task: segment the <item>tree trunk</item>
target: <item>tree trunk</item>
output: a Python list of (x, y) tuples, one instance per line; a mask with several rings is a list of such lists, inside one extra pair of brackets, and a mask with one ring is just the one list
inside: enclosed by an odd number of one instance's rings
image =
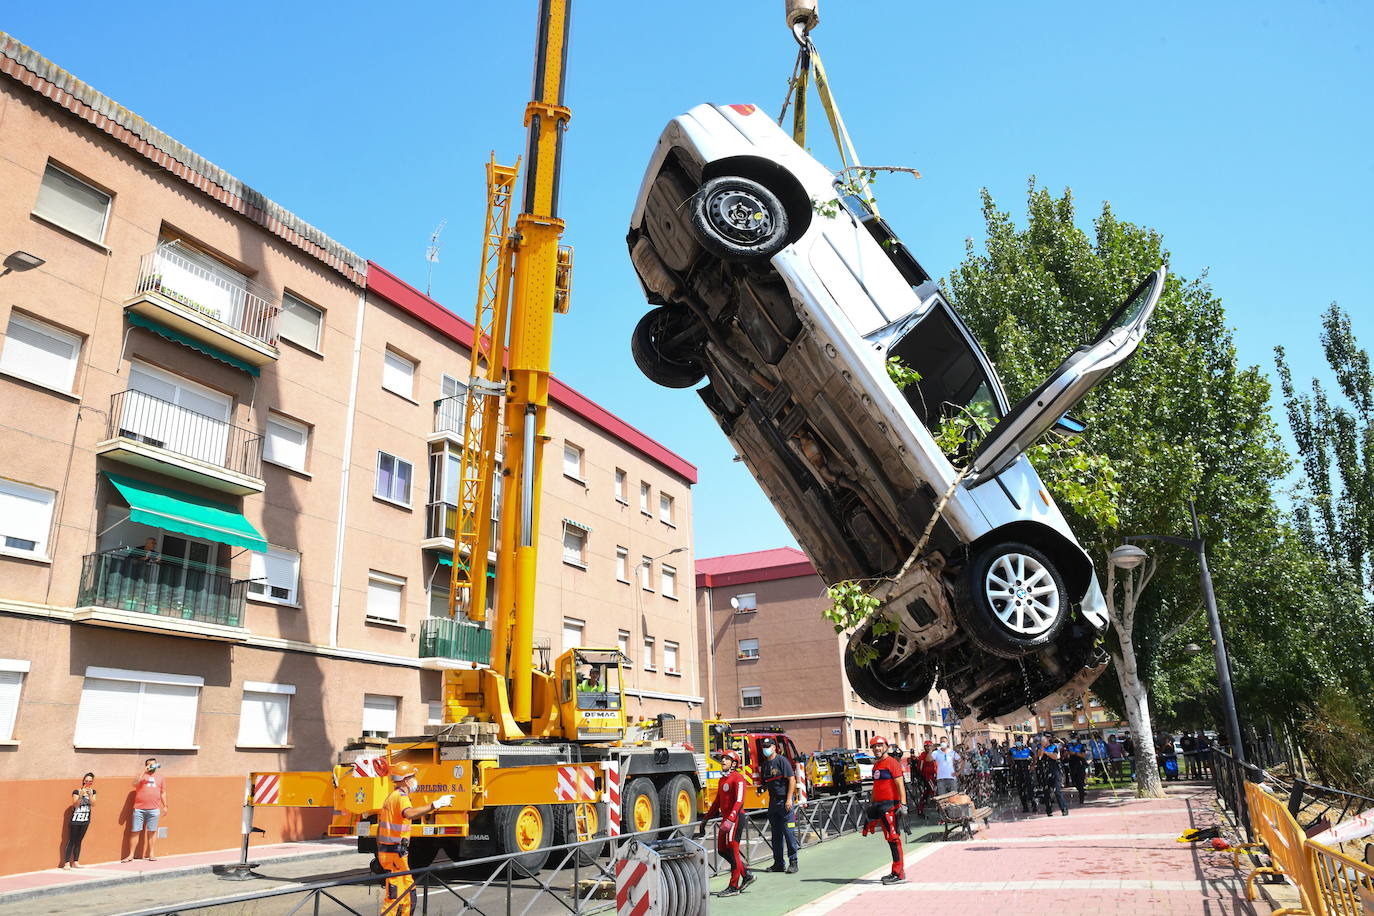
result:
[(1125, 703), (1127, 716), (1135, 746), (1136, 793), (1139, 797), (1158, 798), (1166, 797), (1160, 778), (1158, 764), (1154, 750), (1154, 738), (1146, 691), (1140, 680), (1135, 659), (1133, 643), (1129, 635), (1118, 629), (1118, 636), (1122, 655), (1117, 658), (1115, 667)]

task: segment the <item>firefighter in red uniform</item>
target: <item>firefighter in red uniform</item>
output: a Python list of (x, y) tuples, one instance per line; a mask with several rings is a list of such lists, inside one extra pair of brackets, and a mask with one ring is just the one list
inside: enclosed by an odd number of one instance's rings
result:
[(385, 800), (379, 812), (377, 838), (378, 861), (388, 874), (380, 911), (383, 916), (411, 916), (414, 896), (414, 882), (409, 874), (391, 878), (391, 874), (409, 872), (408, 854), (410, 821), (414, 818), (423, 816), (452, 804), (453, 796), (445, 795), (428, 804), (412, 807), (409, 794), (417, 788), (417, 768), (409, 763), (401, 762), (391, 765), (389, 773), (395, 787)]
[(754, 879), (754, 874), (747, 869), (747, 863), (739, 845), (741, 827), (740, 822), (748, 783), (738, 769), (741, 765), (741, 757), (735, 750), (726, 750), (722, 755), (722, 763), (725, 773), (719, 782), (716, 797), (698, 829), (697, 836), (703, 836), (705, 831), (705, 822), (716, 816), (721, 818), (716, 837), (717, 852), (731, 865), (731, 876), (729, 886), (720, 892), (719, 896), (732, 896), (741, 893)]
[(861, 832), (865, 836), (880, 829), (889, 846), (892, 858), (892, 872), (881, 879), (881, 884), (888, 885), (905, 882), (900, 821), (906, 806), (906, 793), (901, 764), (888, 753), (888, 742), (882, 737), (876, 736), (870, 740), (870, 748), (876, 757), (872, 770), (872, 801), (867, 810), (868, 821)]

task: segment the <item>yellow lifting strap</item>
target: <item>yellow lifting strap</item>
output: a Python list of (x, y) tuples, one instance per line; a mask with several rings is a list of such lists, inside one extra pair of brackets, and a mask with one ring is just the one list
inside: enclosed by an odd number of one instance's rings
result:
[[(799, 46), (799, 52), (782, 110), (778, 119), (780, 126), (785, 119), (788, 106), (795, 93), (795, 106), (793, 110), (793, 140), (805, 149), (807, 121), (807, 96), (813, 73), (817, 92), (827, 116), (840, 156), (842, 170), (858, 169), (860, 161), (830, 88), (830, 84), (818, 52), (809, 34), (819, 23), (818, 0), (786, 0), (788, 26)], [(871, 202), (873, 195), (869, 192), (867, 176), (858, 171), (858, 183)], [(876, 203), (869, 203), (877, 213)]]

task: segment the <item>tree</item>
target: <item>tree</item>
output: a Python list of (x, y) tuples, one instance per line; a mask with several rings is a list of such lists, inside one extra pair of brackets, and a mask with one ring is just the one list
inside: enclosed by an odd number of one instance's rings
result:
[[(1268, 412), (1269, 383), (1256, 367), (1239, 367), (1221, 304), (1203, 278), (1188, 279), (1172, 271), (1142, 346), (1115, 378), (1097, 387), (1074, 412), (1088, 423), (1087, 445), (1109, 461), (1120, 489), (1115, 524), (1073, 512), (1072, 500), (1060, 501), (1067, 518), (1100, 570), (1123, 534), (1180, 533), (1189, 530), (1186, 502), (1191, 494), (1209, 532), (1209, 553), (1224, 615), (1233, 623), (1253, 612), (1240, 584), (1256, 580), (1256, 571), (1242, 569), (1237, 557), (1251, 553), (1258, 532), (1282, 532), (1283, 525), (1269, 494), (1286, 469), (1286, 460)], [(1055, 198), (1030, 182), (1027, 227), (1019, 230), (984, 191), (985, 251), (977, 252), (970, 239), (966, 259), (946, 284), (954, 304), (992, 359), (1013, 403), (1031, 391), (1079, 344), (1089, 339), (1143, 277), (1169, 259), (1159, 232), (1118, 219), (1106, 203), (1094, 223), (1092, 237), (1077, 227), (1071, 192)], [(1114, 625), (1108, 639), (1119, 693), (1102, 684), (1099, 693), (1128, 715), (1145, 773), (1153, 772), (1150, 699), (1168, 693), (1168, 669), (1184, 638), (1204, 631), (1193, 616), (1200, 603), (1197, 568), (1191, 553), (1152, 548), (1157, 561), (1149, 591), (1128, 591), (1128, 600), (1114, 605)], [(1063, 485), (1050, 479), (1058, 502)]]

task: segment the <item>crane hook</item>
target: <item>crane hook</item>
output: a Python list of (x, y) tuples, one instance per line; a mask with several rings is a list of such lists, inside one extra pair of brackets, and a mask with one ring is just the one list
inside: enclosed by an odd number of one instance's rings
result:
[(806, 46), (808, 33), (819, 24), (818, 4), (819, 0), (785, 0), (786, 6), (786, 19), (789, 27), (796, 41), (802, 46)]

